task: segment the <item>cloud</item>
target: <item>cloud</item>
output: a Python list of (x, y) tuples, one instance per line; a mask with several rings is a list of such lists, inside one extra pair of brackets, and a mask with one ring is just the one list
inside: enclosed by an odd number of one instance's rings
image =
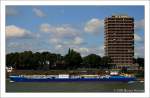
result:
[(140, 19), (142, 20), (135, 21), (135, 30), (145, 29), (144, 28), (144, 19)]
[(40, 38), (41, 35), (38, 33), (32, 32), (29, 30), (19, 27), (15, 25), (10, 25), (6, 26), (5, 33), (6, 31), (6, 37), (9, 38), (13, 38), (11, 37), (15, 38), (13, 37), (17, 38), (15, 37), (19, 38), (23, 38), (28, 39), (26, 38), (35, 39)]
[(33, 48), (33, 43), (25, 42), (21, 43), (18, 41), (8, 41), (10, 42), (6, 41), (7, 42), (6, 45), (6, 53), (16, 52), (20, 52), (25, 51), (33, 50), (34, 46)]
[(18, 14), (18, 11), (14, 8), (16, 7), (8, 6), (6, 8), (6, 16), (14, 16)]
[[(65, 39), (56, 37), (54, 38), (50, 38), (49, 41), (52, 47), (54, 47), (54, 50), (52, 50), (53, 52), (60, 53), (64, 55), (66, 52), (67, 54), (67, 52), (69, 48), (74, 49), (78, 49), (83, 52), (85, 49), (84, 47), (83, 49), (79, 47), (83, 47), (84, 43), (85, 43), (83, 39), (84, 38), (82, 38), (78, 36), (74, 37), (76, 38), (70, 39)], [(88, 51), (87, 49), (86, 51)]]
[(44, 23), (45, 24), (41, 24), (40, 27), (40, 31), (43, 32), (47, 33), (51, 32), (52, 27), (50, 26), (52, 25), (48, 24)]
[(99, 51), (98, 55), (103, 56), (104, 56), (104, 45), (102, 45), (98, 48), (99, 50)]
[[(144, 57), (144, 38), (143, 33), (144, 33), (143, 29), (144, 29), (144, 19), (140, 19), (142, 20), (135, 21), (135, 32), (134, 36), (135, 44), (134, 57)], [(143, 32), (142, 33), (141, 30), (143, 31)]]
[(83, 39), (80, 37), (75, 37), (74, 42), (73, 43), (77, 45), (79, 45), (83, 43)]
[(134, 40), (138, 42), (143, 40), (143, 38), (137, 34), (135, 32), (134, 36)]
[(43, 17), (46, 16), (44, 12), (43, 13), (40, 9), (36, 8), (33, 8), (33, 12), (39, 17)]
[(89, 49), (85, 47), (81, 47), (77, 49), (76, 47), (74, 50), (79, 52), (83, 54), (84, 53), (88, 53), (89, 51)]
[(85, 43), (83, 39), (82, 38), (77, 36), (78, 37), (76, 37), (73, 39), (69, 39), (65, 40), (65, 39), (54, 38), (50, 38), (49, 42), (57, 49), (61, 48), (65, 48), (66, 49), (71, 48), (78, 47), (84, 44)]
[(61, 46), (63, 45), (59, 44), (55, 46), (55, 49), (59, 49), (63, 47)]
[(16, 26), (14, 25), (8, 25), (10, 26), (6, 26), (6, 37), (22, 37), (30, 33), (31, 32), (27, 30)]
[(144, 46), (142, 45), (143, 46), (140, 45), (135, 47), (135, 52), (134, 57), (144, 57)]
[(104, 24), (103, 20), (100, 20), (96, 18), (93, 18), (90, 20), (85, 24), (84, 31), (90, 33), (96, 34), (100, 33), (100, 28), (103, 28)]
[(82, 57), (86, 56), (90, 54), (94, 54), (92, 53), (99, 55), (100, 56), (104, 56), (104, 48), (105, 47), (101, 46), (96, 47), (98, 46), (94, 47), (77, 47), (73, 48), (74, 50), (80, 53)]
[(57, 44), (61, 42), (60, 39), (56, 38), (50, 38), (50, 41), (49, 39), (50, 43), (55, 44)]
[(7, 48), (16, 48), (17, 47), (18, 49), (19, 43), (17, 42), (9, 42), (8, 44), (8, 41), (6, 45), (9, 47)]
[(43, 32), (52, 34), (53, 37), (64, 38), (71, 38), (76, 36), (80, 33), (79, 32), (78, 30), (74, 28), (69, 25), (64, 24), (59, 26), (54, 26), (49, 24), (43, 23), (45, 24), (41, 24), (40, 27), (40, 31)]

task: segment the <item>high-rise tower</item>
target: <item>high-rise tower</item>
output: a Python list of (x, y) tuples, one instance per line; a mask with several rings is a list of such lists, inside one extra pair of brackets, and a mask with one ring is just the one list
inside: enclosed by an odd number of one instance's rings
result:
[(132, 17), (121, 15), (117, 15), (113, 16), (105, 18), (105, 55), (110, 57), (112, 60), (112, 64), (116, 64), (118, 68), (119, 67), (128, 66), (133, 65), (134, 51), (134, 19)]

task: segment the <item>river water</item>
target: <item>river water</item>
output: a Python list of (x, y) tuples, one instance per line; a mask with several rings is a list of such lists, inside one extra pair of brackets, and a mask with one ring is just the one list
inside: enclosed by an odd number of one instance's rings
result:
[(37, 82), (9, 82), (7, 79), (6, 86), (6, 92), (142, 92), (143, 94), (144, 90), (144, 83), (136, 82), (130, 82), (132, 83), (124, 82), (109, 82), (111, 81), (105, 82), (45, 82), (41, 83)]

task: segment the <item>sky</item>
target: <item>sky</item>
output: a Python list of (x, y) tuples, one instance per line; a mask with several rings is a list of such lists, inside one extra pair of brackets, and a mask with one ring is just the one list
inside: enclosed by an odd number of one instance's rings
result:
[(37, 6), (33, 5), (35, 6), (6, 6), (6, 33), (5, 31), (6, 37), (6, 53), (17, 52), (29, 51), (38, 52), (48, 51), (54, 53), (60, 53), (61, 55), (65, 55), (68, 51), (69, 48), (73, 49), (78, 52), (83, 56), (86, 56), (92, 53), (102, 56), (104, 56), (104, 21), (105, 17), (109, 17), (113, 15), (127, 15), (133, 17), (134, 17), (135, 25), (135, 31), (134, 35), (135, 43), (135, 57), (144, 57), (144, 6), (88, 6)]

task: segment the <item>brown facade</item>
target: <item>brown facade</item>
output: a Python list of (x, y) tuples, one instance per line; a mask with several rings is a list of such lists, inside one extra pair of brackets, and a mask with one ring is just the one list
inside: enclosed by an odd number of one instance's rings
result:
[(127, 66), (133, 65), (134, 51), (134, 19), (132, 17), (126, 16), (113, 16), (105, 18), (105, 55), (111, 57), (113, 63), (111, 64), (116, 64), (118, 67)]

